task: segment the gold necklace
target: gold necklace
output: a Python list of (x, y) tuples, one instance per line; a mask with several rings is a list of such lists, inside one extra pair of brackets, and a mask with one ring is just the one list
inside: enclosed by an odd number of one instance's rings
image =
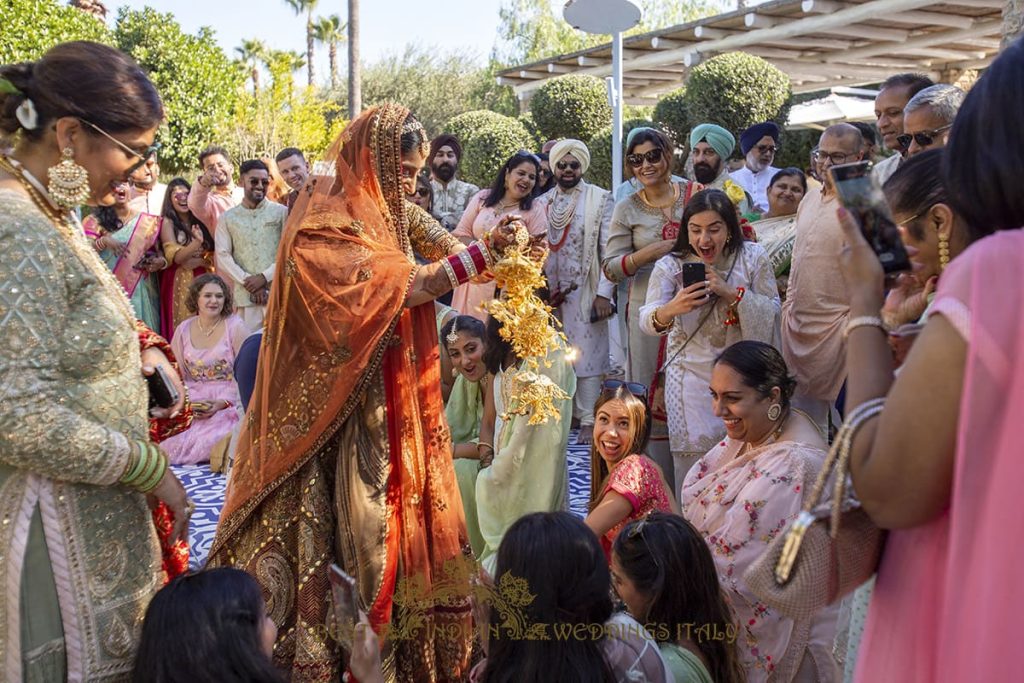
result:
[(99, 257), (94, 248), (88, 243), (80, 226), (70, 212), (66, 214), (56, 209), (46, 192), (37, 186), (38, 181), (15, 160), (0, 154), (0, 168), (19, 181), (37, 207), (53, 224), (58, 234), (86, 268), (98, 281), (101, 286), (108, 294), (134, 330), (137, 319), (134, 309), (126, 293), (111, 271)]
[(781, 419), (778, 427), (766, 438), (762, 441), (756, 444), (752, 442), (745, 442), (744, 446), (740, 450), (740, 454), (766, 446), (776, 442), (783, 432), (791, 412), (787, 411), (786, 415)]
[(224, 319), (220, 317), (208, 331), (204, 328), (201, 322), (201, 318), (197, 316), (196, 323), (200, 330), (204, 333), (206, 337), (210, 337), (217, 328), (222, 321)]

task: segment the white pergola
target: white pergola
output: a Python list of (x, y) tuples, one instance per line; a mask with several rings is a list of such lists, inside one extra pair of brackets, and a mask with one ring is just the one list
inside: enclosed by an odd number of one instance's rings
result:
[[(659, 96), (683, 85), (690, 69), (712, 55), (741, 50), (765, 58), (790, 76), (795, 93), (813, 92), (838, 87), (878, 83), (894, 73), (908, 71), (922, 72), (937, 80), (953, 78), (964, 70), (985, 68), (999, 52), (1003, 0), (957, 0), (949, 3), (924, 0), (775, 0), (759, 5), (627, 38), (623, 45), (623, 86), (626, 103), (644, 105), (655, 104)], [(575, 73), (606, 77), (612, 74), (612, 43), (499, 71), (498, 83), (511, 86), (521, 100), (526, 100), (547, 81), (564, 74)]]

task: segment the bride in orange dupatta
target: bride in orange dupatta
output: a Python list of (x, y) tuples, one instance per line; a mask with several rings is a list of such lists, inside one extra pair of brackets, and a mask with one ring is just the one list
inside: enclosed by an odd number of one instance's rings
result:
[[(368, 110), (350, 124), (333, 147), (334, 175), (317, 175), (293, 208), (281, 245), (271, 294), (255, 392), (240, 438), (210, 564), (241, 567), (257, 578), (267, 598), (268, 613), (279, 628), (274, 661), (289, 671), (292, 681), (335, 681), (343, 667), (343, 653), (331, 636), (334, 627), (328, 569), (333, 561), (356, 579), (360, 602), (385, 644), (381, 657), (386, 680), (436, 681), (463, 680), (468, 672), (471, 634), (468, 572), (452, 580), (452, 568), (471, 555), (451, 455), (451, 444), (440, 392), (439, 355), (433, 299), (491, 266), (492, 258), (484, 241), (464, 247), (423, 211), (406, 200), (428, 151), (426, 132), (406, 108), (388, 104)], [(502, 226), (493, 237), (496, 248), (511, 242), (512, 227)], [(412, 249), (438, 263), (416, 266)], [(444, 593), (423, 610), (423, 597)], [(409, 633), (410, 618), (421, 628)]]

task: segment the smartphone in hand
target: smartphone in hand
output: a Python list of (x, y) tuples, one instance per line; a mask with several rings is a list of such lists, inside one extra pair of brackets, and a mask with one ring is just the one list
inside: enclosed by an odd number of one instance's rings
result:
[(682, 264), (682, 288), (684, 289), (698, 283), (706, 281), (706, 267), (704, 263), (700, 262), (687, 262)]
[(179, 398), (179, 393), (165, 370), (162, 366), (155, 366), (153, 374), (146, 376), (149, 393), (149, 407), (171, 408), (176, 404)]
[(353, 636), (355, 627), (359, 620), (359, 612), (356, 581), (336, 564), (330, 566), (329, 576), (332, 592), (335, 622), (334, 636), (338, 643), (344, 647), (348, 652), (352, 651)]
[(876, 253), (886, 275), (910, 270), (911, 266), (896, 224), (893, 219), (881, 188), (876, 177), (870, 172), (873, 165), (869, 160), (855, 163), (834, 166), (830, 169), (840, 203), (855, 216), (868, 243)]

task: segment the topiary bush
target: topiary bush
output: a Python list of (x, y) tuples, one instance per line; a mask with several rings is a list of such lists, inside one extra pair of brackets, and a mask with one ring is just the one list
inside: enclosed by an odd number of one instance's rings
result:
[(693, 126), (690, 119), (685, 100), (686, 88), (684, 87), (664, 95), (658, 102), (654, 109), (653, 120), (660, 125), (679, 147), (683, 148), (687, 146), (688, 142), (689, 131)]
[[(588, 143), (588, 147), (591, 154), (591, 164), (586, 175), (586, 181), (606, 189), (611, 189), (612, 175), (612, 127), (608, 126), (592, 138)], [(630, 131), (638, 127), (662, 128), (651, 120), (639, 119), (632, 119), (623, 123), (622, 143), (624, 147), (626, 138)], [(626, 179), (627, 175), (624, 168), (623, 178)]]
[(494, 123), (502, 123), (511, 118), (488, 110), (474, 110), (457, 115), (448, 120), (443, 127), (443, 133), (454, 135), (464, 147), (471, 134), (486, 125)]
[(762, 58), (742, 52), (732, 52), (716, 56), (695, 67), (691, 72), (683, 99), (691, 125), (708, 122), (720, 125), (733, 132), (738, 138), (741, 131), (753, 124), (771, 120), (784, 127), (793, 95), (790, 80), (786, 74)]
[(611, 125), (612, 110), (607, 97), (607, 90), (604, 80), (586, 75), (566, 75), (550, 81), (537, 90), (531, 101), (530, 108), (533, 118), (545, 139), (572, 138), (585, 141), (591, 139), (604, 128)]
[(529, 111), (517, 117), (523, 125), (533, 140), (533, 145), (529, 148), (538, 153), (542, 148), (546, 140), (543, 136), (532, 115)]
[(463, 159), (460, 165), (460, 174), (463, 180), (477, 185), (482, 188), (490, 185), (501, 166), (516, 152), (522, 149), (532, 150), (534, 142), (530, 134), (518, 119), (497, 115), (501, 119), (482, 124), (460, 138), (463, 148)]

